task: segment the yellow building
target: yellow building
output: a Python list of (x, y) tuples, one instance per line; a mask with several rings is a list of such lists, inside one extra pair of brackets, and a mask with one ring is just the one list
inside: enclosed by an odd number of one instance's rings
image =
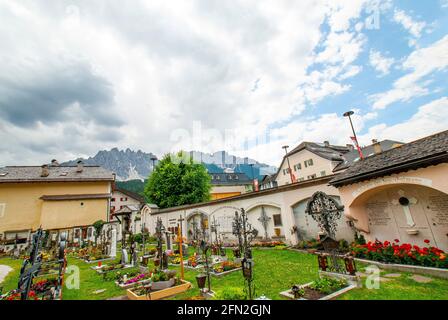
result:
[(22, 243), (28, 238), (30, 233), (41, 227), (45, 230), (69, 230), (69, 240), (91, 238), (93, 230), (88, 227), (98, 220), (109, 221), (111, 191), (115, 178), (113, 173), (99, 166), (86, 166), (80, 161), (77, 166), (60, 166), (54, 159), (50, 165), (36, 166), (13, 166), (0, 168), (0, 237), (4, 240), (20, 239)]

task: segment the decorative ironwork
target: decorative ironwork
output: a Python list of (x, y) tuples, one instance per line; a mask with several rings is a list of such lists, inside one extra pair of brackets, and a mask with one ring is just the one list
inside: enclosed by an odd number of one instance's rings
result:
[(341, 218), (345, 206), (340, 205), (332, 198), (327, 195), (323, 192), (316, 192), (307, 204), (307, 207), (305, 212), (311, 215), (313, 219), (317, 222), (321, 230), (325, 231), (330, 238), (335, 239), (335, 236), (337, 228), (337, 220)]
[(157, 218), (156, 226), (155, 231), (155, 235), (157, 239), (157, 256), (159, 260), (159, 267), (160, 271), (168, 267), (165, 262), (166, 258), (165, 260), (163, 249), (163, 235), (165, 231), (165, 228), (162, 222), (162, 218)]
[(253, 281), (253, 267), (254, 263), (252, 257), (251, 243), (256, 237), (258, 235), (258, 231), (252, 227), (248, 220), (245, 210), (242, 207), (241, 214), (235, 211), (235, 215), (233, 223), (233, 234), (237, 236), (239, 245), (239, 251), (243, 253), (244, 257), (242, 261), (242, 268), (243, 276), (245, 280), (245, 290), (249, 299), (252, 300), (255, 294), (255, 289)]
[(325, 266), (325, 270), (321, 268), (322, 272), (326, 270), (339, 273), (345, 273), (344, 269), (340, 264), (337, 256), (338, 252), (338, 244), (335, 239), (337, 230), (337, 222), (341, 217), (345, 206), (340, 205), (332, 198), (323, 192), (316, 192), (307, 204), (306, 213), (312, 216), (312, 217), (318, 224), (321, 230), (325, 232), (325, 236), (320, 238), (322, 244), (325, 252), (329, 253), (331, 260), (331, 264), (328, 263), (326, 256), (318, 256), (319, 266), (321, 267)]
[(262, 206), (261, 209), (262, 210), (261, 215), (257, 220), (261, 222), (265, 232), (265, 238), (267, 241), (268, 237), (268, 229), (267, 229), (269, 221), (271, 220), (271, 216), (270, 218), (266, 213), (264, 206)]
[(21, 294), (21, 300), (27, 300), (29, 293), (33, 280), (38, 274), (41, 268), (42, 262), (42, 257), (39, 253), (41, 248), (43, 232), (40, 227), (34, 235), (33, 235), (30, 254), (28, 259), (24, 260), (21, 268), (20, 273), (18, 284), (18, 290)]

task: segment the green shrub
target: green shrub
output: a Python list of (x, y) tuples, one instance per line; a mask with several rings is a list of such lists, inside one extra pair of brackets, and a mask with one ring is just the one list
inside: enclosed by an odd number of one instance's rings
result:
[(347, 281), (343, 279), (337, 279), (325, 277), (319, 279), (314, 281), (310, 286), (311, 289), (318, 291), (325, 294), (329, 294), (338, 290), (346, 286), (347, 285)]
[(216, 300), (246, 300), (247, 298), (245, 293), (243, 289), (233, 287), (229, 287), (224, 289), (216, 294), (215, 299)]

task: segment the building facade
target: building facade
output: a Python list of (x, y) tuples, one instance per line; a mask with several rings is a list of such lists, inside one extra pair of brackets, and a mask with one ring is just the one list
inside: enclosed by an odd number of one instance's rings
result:
[(210, 194), (212, 200), (216, 200), (240, 195), (253, 190), (253, 182), (246, 174), (242, 173), (236, 173), (232, 171), (227, 170), (223, 173), (209, 173), (211, 180), (212, 188)]
[(69, 230), (69, 242), (78, 239), (93, 239), (93, 230), (90, 226), (97, 220), (109, 221), (109, 202), (115, 177), (112, 172), (97, 166), (84, 166), (81, 161), (77, 166), (61, 166), (54, 160), (51, 165), (35, 166), (20, 166), (0, 168), (0, 234), (3, 241), (14, 241), (18, 240), (23, 243), (28, 241), (31, 233), (41, 227), (45, 230), (61, 231)]
[(332, 180), (331, 184), (339, 189), (347, 218), (353, 221), (356, 228), (365, 235), (367, 240), (393, 241), (396, 239), (402, 242), (423, 246), (429, 245), (425, 241), (444, 250), (448, 250), (448, 130), (386, 151), (377, 148), (376, 153), (357, 162)]

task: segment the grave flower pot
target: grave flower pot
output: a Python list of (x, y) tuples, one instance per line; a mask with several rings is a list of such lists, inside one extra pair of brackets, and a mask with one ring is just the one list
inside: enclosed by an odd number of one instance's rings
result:
[(154, 264), (157, 268), (160, 264), (160, 259), (159, 258), (155, 258), (154, 260)]
[(196, 280), (198, 285), (198, 288), (201, 289), (201, 290), (205, 288), (206, 281), (207, 277), (205, 274), (200, 274), (196, 276)]

